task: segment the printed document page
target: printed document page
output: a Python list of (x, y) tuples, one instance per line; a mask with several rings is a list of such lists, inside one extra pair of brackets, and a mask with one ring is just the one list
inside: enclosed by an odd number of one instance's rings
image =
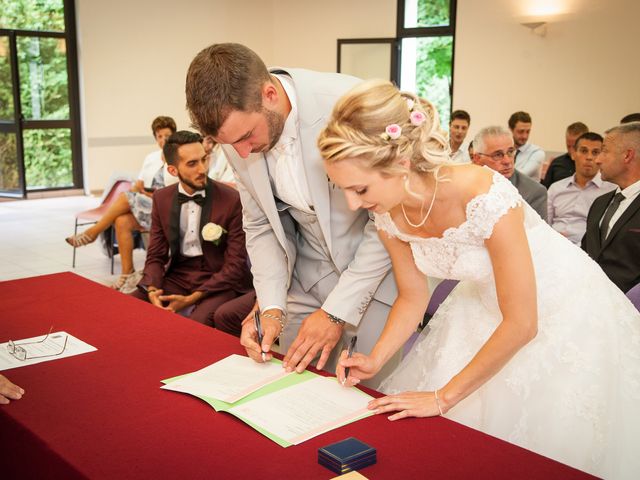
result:
[(372, 397), (355, 388), (344, 388), (334, 377), (317, 377), (230, 408), (229, 412), (262, 431), (266, 431), (290, 444), (298, 444), (327, 431), (373, 414), (366, 406)]
[(8, 342), (0, 343), (0, 371), (8, 369), (30, 365), (48, 361), (56, 360), (89, 352), (96, 351), (96, 348), (63, 331), (49, 333), (48, 337), (44, 334), (40, 336), (24, 339), (14, 340), (15, 345), (26, 351), (26, 359), (21, 360), (9, 352), (8, 346)]
[(160, 388), (191, 394), (195, 396), (212, 398), (229, 403), (233, 403), (264, 386), (290, 374), (283, 369), (281, 363), (274, 361), (263, 363), (258, 363), (248, 357), (234, 354), (224, 359), (163, 386)]

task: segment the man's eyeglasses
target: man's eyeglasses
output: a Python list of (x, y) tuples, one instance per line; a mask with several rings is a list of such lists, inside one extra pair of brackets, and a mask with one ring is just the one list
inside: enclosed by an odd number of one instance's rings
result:
[(509, 149), (505, 152), (499, 150), (490, 154), (480, 153), (482, 152), (475, 152), (481, 155), (490, 157), (495, 161), (501, 161), (503, 160), (505, 156), (512, 158), (514, 157), (517, 151), (515, 148), (510, 148), (512, 149)]
[[(13, 341), (9, 340), (7, 347), (10, 354), (20, 361), (24, 361), (28, 359), (40, 358), (60, 355), (65, 351), (68, 338), (68, 336), (65, 336), (64, 344), (62, 345), (62, 349), (56, 353), (41, 353), (52, 350), (52, 347), (44, 343), (49, 337), (53, 328), (53, 325), (50, 330), (42, 340), (29, 342), (24, 342), (17, 344)], [(24, 345), (30, 345), (35, 346), (36, 354), (30, 354), (24, 347)], [(53, 346), (57, 346), (54, 342)], [(55, 336), (50, 338), (56, 338)]]

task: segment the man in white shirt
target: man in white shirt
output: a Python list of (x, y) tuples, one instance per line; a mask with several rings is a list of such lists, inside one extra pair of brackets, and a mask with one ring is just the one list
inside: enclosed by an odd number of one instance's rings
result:
[(470, 115), (465, 110), (456, 110), (451, 114), (451, 118), (449, 126), (449, 142), (451, 153), (450, 158), (453, 163), (470, 163), (471, 159), (468, 150), (468, 145), (465, 140), (470, 124)]
[(235, 181), (233, 171), (227, 160), (227, 159), (220, 145), (216, 144), (212, 137), (208, 136), (203, 139), (203, 145), (205, 149), (205, 153), (209, 156), (209, 168), (208, 177), (214, 180), (232, 185)]
[(537, 182), (540, 182), (540, 177), (542, 165), (545, 159), (545, 153), (543, 149), (535, 144), (528, 143), (532, 125), (531, 117), (527, 112), (519, 111), (512, 114), (509, 119), (508, 125), (513, 137), (514, 144), (516, 148), (515, 168)]
[(252, 320), (244, 323), (241, 342), (251, 357), (260, 362), (270, 358), (269, 349), (279, 335), (280, 347), (286, 351), (284, 367), (301, 372), (319, 354), (317, 368), (333, 370), (342, 346), (357, 332), (359, 352), (369, 352), (383, 328), (391, 305), (397, 293), (390, 270), (390, 260), (366, 211), (350, 211), (343, 193), (329, 182), (317, 145), (317, 137), (325, 125), (338, 98), (360, 81), (345, 75), (289, 68), (267, 69), (257, 54), (242, 44), (214, 44), (198, 53), (189, 67), (186, 86), (187, 106), (194, 124), (205, 135), (211, 135), (223, 148), (235, 172), (242, 201), (244, 226), (264, 335), (262, 344), (258, 345)]
[(581, 246), (602, 268), (607, 275), (624, 293), (640, 282), (640, 122), (632, 122), (615, 127), (607, 131), (604, 139), (602, 151), (596, 162), (600, 167), (602, 179), (616, 184), (618, 188), (597, 198), (593, 203), (587, 218), (587, 228)]
[(552, 184), (548, 191), (548, 198), (547, 205), (548, 211), (547, 220), (552, 227), (576, 244), (580, 244), (586, 230), (586, 221), (588, 212), (594, 200), (598, 197), (616, 188), (614, 184), (602, 180), (596, 160), (601, 152), (603, 139), (599, 134), (592, 132), (587, 132), (578, 137), (575, 143), (573, 157), (575, 164), (575, 173)]

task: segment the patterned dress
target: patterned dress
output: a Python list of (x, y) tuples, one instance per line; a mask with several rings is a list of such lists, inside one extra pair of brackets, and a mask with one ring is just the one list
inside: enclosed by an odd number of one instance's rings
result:
[[(128, 191), (126, 194), (130, 209), (140, 226), (145, 230), (149, 230), (151, 225), (151, 220), (152, 198), (142, 193), (132, 192)], [(152, 181), (151, 188), (157, 189), (165, 186), (164, 181), (164, 163), (154, 176)]]

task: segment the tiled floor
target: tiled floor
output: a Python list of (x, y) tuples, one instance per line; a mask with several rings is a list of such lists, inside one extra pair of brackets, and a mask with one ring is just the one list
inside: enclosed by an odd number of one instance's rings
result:
[[(107, 284), (116, 280), (120, 270), (120, 261), (117, 255), (115, 262), (115, 275), (110, 275), (110, 260), (103, 251), (98, 242), (76, 249), (76, 269), (72, 268), (72, 248), (63, 239), (73, 233), (75, 213), (98, 206), (100, 198), (80, 196), (26, 200), (22, 201), (0, 202), (0, 281), (8, 280), (66, 271), (71, 271), (97, 282)], [(144, 266), (145, 250), (134, 250), (134, 263), (137, 270)], [(80, 232), (87, 227), (79, 227)]]

